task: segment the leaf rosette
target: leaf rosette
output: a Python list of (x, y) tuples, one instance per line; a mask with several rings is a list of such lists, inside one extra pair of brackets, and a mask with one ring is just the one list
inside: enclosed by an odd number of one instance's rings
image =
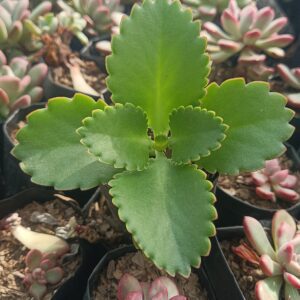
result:
[(294, 113), (285, 107), (286, 101), (283, 96), (270, 92), (267, 84), (258, 82), (247, 84), (241, 78), (228, 80), (221, 85), (212, 84), (207, 87), (210, 62), (205, 52), (206, 42), (199, 36), (200, 28), (199, 23), (193, 22), (191, 11), (183, 9), (178, 1), (156, 0), (145, 0), (142, 6), (134, 5), (130, 16), (121, 22), (120, 35), (114, 36), (112, 42), (112, 55), (107, 58), (108, 77), (107, 81), (115, 105), (110, 107), (82, 95), (76, 95), (73, 99), (57, 98), (50, 101), (48, 108), (32, 113), (28, 119), (28, 125), (16, 135), (19, 142), (12, 153), (21, 160), (23, 170), (31, 175), (34, 182), (45, 185), (53, 185), (62, 189), (89, 188), (109, 182), (113, 203), (117, 206), (120, 218), (124, 222), (136, 243), (155, 264), (172, 275), (176, 273), (189, 277), (191, 266), (199, 267), (202, 257), (210, 253), (210, 237), (216, 233), (213, 222), (218, 216), (213, 204), (216, 199), (211, 191), (212, 183), (206, 179), (206, 174), (199, 166), (211, 172), (234, 174), (240, 171), (252, 171), (262, 167), (265, 160), (280, 155), (284, 150), (283, 142), (292, 134), (293, 128), (288, 124)]

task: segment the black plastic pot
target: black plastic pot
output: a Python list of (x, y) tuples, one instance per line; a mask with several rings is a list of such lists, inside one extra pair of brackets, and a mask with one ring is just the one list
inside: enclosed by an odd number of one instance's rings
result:
[(205, 271), (207, 274), (208, 278), (218, 300), (249, 300), (244, 297), (243, 293), (239, 287), (234, 275), (230, 268), (222, 251), (220, 246), (219, 241), (226, 240), (230, 240), (236, 238), (241, 238), (244, 236), (243, 227), (241, 226), (235, 226), (237, 227), (219, 228), (217, 231), (217, 237), (212, 238), (211, 241), (212, 245), (210, 255), (206, 257), (203, 263)]
[(43, 108), (46, 105), (43, 103), (36, 103), (38, 104), (33, 104), (27, 107), (14, 112), (6, 121), (3, 126), (4, 139), (3, 144), (3, 174), (5, 186), (5, 195), (8, 196), (12, 195), (20, 191), (30, 187), (37, 186), (30, 181), (30, 177), (21, 170), (19, 164), (20, 162), (14, 157), (10, 153), (14, 145), (11, 135), (12, 131), (16, 129), (19, 121), (25, 120), (27, 115), (31, 112), (37, 109)]
[(73, 37), (70, 44), (70, 47), (72, 51), (79, 52), (82, 50), (84, 46), (83, 45), (77, 37)]
[(102, 72), (106, 74), (107, 74), (106, 66), (105, 61), (106, 57), (105, 55), (101, 55), (97, 49), (95, 48), (95, 44), (100, 41), (110, 41), (112, 36), (108, 35), (104, 35), (101, 37), (96, 37), (91, 39), (88, 45), (81, 50), (80, 55), (82, 59), (94, 61)]
[[(241, 225), (243, 218), (245, 215), (253, 217), (260, 220), (265, 219), (271, 219), (273, 215), (277, 210), (275, 209), (260, 208), (244, 201), (227, 193), (221, 188), (217, 185), (216, 191), (216, 195), (217, 201), (215, 205), (218, 212), (218, 219), (216, 222), (217, 227), (234, 226)], [(298, 170), (300, 166), (300, 159), (295, 150), (291, 145), (286, 144), (287, 148), (287, 154), (294, 163), (293, 168)], [(300, 212), (300, 202), (297, 203), (286, 210), (289, 212), (293, 217)]]
[[(91, 272), (99, 260), (107, 251), (101, 246), (96, 247), (83, 240), (79, 240), (80, 246), (81, 262), (79, 267), (75, 273), (58, 289), (52, 299), (53, 300), (64, 300), (68, 299), (77, 300), (82, 300), (85, 291), (86, 283)], [(12, 197), (5, 199), (0, 202), (0, 219), (10, 214), (34, 201), (42, 203), (53, 199), (54, 191), (33, 188), (22, 192)], [(81, 210), (73, 206), (80, 214)], [(67, 202), (71, 206), (71, 202)]]
[(296, 37), (297, 36), (299, 36), (300, 32), (300, 20), (299, 16), (300, 8), (300, 1), (298, 0), (277, 0), (277, 1), (282, 9), (288, 17), (295, 30)]
[[(67, 97), (71, 98), (75, 95), (73, 94), (79, 93), (79, 92), (67, 86), (54, 82), (53, 78), (51, 74), (51, 69), (50, 69), (44, 83), (44, 90), (45, 98), (48, 99), (56, 97)], [(99, 91), (100, 95), (100, 97), (87, 94), (86, 95), (91, 97), (96, 100), (100, 99), (98, 98), (103, 98), (103, 96), (101, 96), (104, 91)]]
[(4, 153), (3, 155), (4, 150), (4, 146), (3, 131), (3, 127), (4, 121), (2, 120), (0, 120), (0, 199), (4, 197), (4, 187), (3, 170), (3, 163)]
[(292, 136), (289, 140), (289, 144), (293, 146), (295, 149), (299, 149), (300, 147), (300, 115), (298, 114), (296, 114), (294, 118), (291, 121), (291, 126), (292, 124), (295, 128), (295, 130)]
[[(110, 260), (118, 258), (128, 253), (134, 252), (138, 251), (132, 246), (124, 246), (117, 249), (107, 252), (105, 256), (99, 262), (90, 276), (88, 280), (87, 288), (84, 296), (84, 300), (93, 300), (92, 293), (95, 287), (98, 283), (98, 280), (101, 274), (101, 272), (103, 272), (105, 268), (108, 264)], [(211, 300), (216, 300), (217, 298), (215, 296), (210, 283), (207, 278), (207, 276), (202, 267), (198, 270), (196, 270), (197, 273), (201, 282), (206, 289), (208, 293), (208, 299)]]
[(130, 3), (126, 4), (128, 3), (124, 4), (124, 12), (125, 14), (130, 15), (132, 8), (134, 4), (128, 4)]

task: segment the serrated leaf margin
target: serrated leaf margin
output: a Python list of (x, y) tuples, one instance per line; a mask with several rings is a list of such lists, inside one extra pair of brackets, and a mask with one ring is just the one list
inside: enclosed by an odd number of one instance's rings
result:
[(214, 111), (210, 111), (204, 108), (202, 108), (198, 106), (194, 107), (190, 105), (185, 107), (183, 106), (178, 107), (180, 108), (175, 109), (170, 113), (169, 118), (169, 124), (171, 135), (169, 139), (169, 146), (172, 150), (172, 138), (171, 121), (171, 117), (174, 112), (193, 111), (197, 111), (204, 112), (212, 117), (212, 119), (217, 121), (222, 129), (223, 129), (223, 132), (220, 137), (213, 146), (212, 146), (204, 153), (200, 153), (194, 156), (186, 158), (186, 159), (178, 161), (176, 161), (171, 157), (172, 161), (177, 165), (186, 164), (200, 160), (201, 157), (206, 157), (210, 155), (212, 151), (214, 151), (218, 149), (222, 146), (222, 142), (225, 140), (226, 136), (226, 132), (229, 127), (227, 124), (223, 123), (223, 119), (221, 117), (217, 116), (215, 112)]
[[(190, 262), (189, 272), (185, 273), (175, 271), (174, 273), (170, 272), (164, 268), (164, 266), (159, 264), (155, 259), (155, 257), (149, 253), (147, 249), (141, 245), (141, 243), (136, 234), (136, 230), (130, 226), (130, 221), (123, 216), (121, 212), (122, 208), (115, 203), (115, 200), (117, 196), (113, 191), (114, 187), (113, 181), (126, 174), (132, 173), (132, 171), (125, 171), (121, 173), (115, 174), (108, 184), (111, 188), (110, 187), (109, 194), (111, 195), (113, 204), (118, 208), (118, 215), (120, 219), (125, 225), (127, 230), (132, 236), (132, 238), (138, 247), (144, 254), (145, 256), (153, 262), (158, 269), (166, 271), (169, 275), (174, 277), (177, 273), (187, 279), (190, 275), (191, 271), (191, 267), (199, 268), (201, 264), (201, 257), (210, 255), (211, 248), (211, 243), (209, 238), (216, 235), (216, 228), (213, 222), (215, 220), (218, 218), (218, 214), (214, 204), (217, 200), (215, 196), (211, 191), (213, 189), (213, 185), (211, 181), (207, 180), (207, 174), (203, 171), (199, 169), (197, 165), (191, 163), (191, 167), (198, 172), (201, 177), (205, 182), (207, 188), (206, 191), (209, 192), (210, 198), (211, 208), (211, 215), (213, 215), (210, 220), (211, 228), (211, 232), (207, 234), (207, 239), (209, 247), (205, 253), (199, 253), (198, 257), (196, 258), (197, 262), (196, 263)], [(155, 158), (151, 158), (149, 164), (155, 160)], [(174, 166), (178, 166), (172, 161), (170, 162), (174, 164)], [(160, 152), (159, 155), (163, 155)]]

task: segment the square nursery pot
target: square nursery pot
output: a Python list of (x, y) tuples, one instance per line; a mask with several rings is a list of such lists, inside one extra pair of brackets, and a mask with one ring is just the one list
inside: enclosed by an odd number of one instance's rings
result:
[(242, 226), (237, 226), (235, 227), (221, 228), (217, 230), (217, 237), (212, 238), (211, 241), (212, 245), (210, 254), (204, 261), (204, 269), (215, 292), (215, 294), (218, 300), (251, 300), (245, 298), (231, 269), (230, 268), (222, 251), (219, 241), (232, 239), (237, 238), (242, 238), (244, 235)]
[[(79, 244), (80, 262), (79, 266), (72, 276), (65, 281), (55, 292), (51, 299), (52, 300), (65, 300), (69, 299), (76, 300), (82, 300), (85, 290), (87, 281), (90, 274), (99, 260), (106, 252), (105, 248), (100, 245), (93, 245), (84, 240), (77, 240)], [(0, 219), (24, 207), (34, 201), (41, 203), (52, 200), (56, 192), (42, 189), (33, 188), (24, 191), (9, 198), (4, 199), (0, 203)], [(81, 210), (70, 201), (68, 202), (63, 202), (73, 207), (77, 213), (82, 214)]]
[[(294, 132), (292, 136), (288, 141), (289, 144), (293, 146), (293, 147), (299, 151), (300, 147), (300, 115), (297, 113), (293, 118), (291, 121), (291, 126), (292, 124), (295, 128)], [(300, 58), (300, 54), (299, 52), (299, 56)], [(300, 65), (300, 62), (299, 63)]]
[(3, 127), (4, 121), (2, 120), (0, 120), (0, 198), (1, 200), (4, 196), (4, 185), (3, 172), (3, 168), (4, 148)]
[[(217, 200), (215, 206), (218, 212), (218, 219), (216, 222), (217, 227), (232, 226), (242, 225), (242, 221), (244, 216), (250, 216), (260, 220), (267, 219), (271, 219), (273, 215), (278, 209), (273, 209), (263, 208), (253, 205), (247, 202), (228, 193), (224, 190), (217, 184), (215, 193)], [(295, 149), (290, 145), (286, 143), (287, 151), (287, 156), (292, 160), (293, 164), (293, 169), (299, 170), (300, 166), (300, 159)], [(300, 201), (295, 204), (286, 210), (293, 216), (297, 215), (300, 211)]]
[(281, 8), (285, 13), (288, 16), (289, 20), (293, 27), (294, 27), (296, 36), (299, 37), (300, 31), (300, 20), (299, 16), (300, 8), (300, 1), (298, 0), (277, 0)]
[[(105, 256), (101, 258), (101, 259), (93, 271), (88, 280), (86, 291), (83, 300), (93, 300), (93, 291), (99, 280), (100, 275), (104, 272), (110, 261), (121, 257), (126, 254), (135, 252), (138, 250), (134, 246), (130, 245), (126, 245), (121, 247), (107, 252)], [(204, 287), (207, 291), (208, 296), (208, 300), (218, 300), (215, 296), (213, 289), (212, 291), (212, 286), (208, 280), (207, 276), (202, 266), (200, 269), (196, 270), (199, 280)], [(190, 300), (197, 300), (195, 299), (187, 299)]]
[(106, 56), (101, 54), (95, 47), (96, 43), (100, 41), (110, 41), (112, 36), (107, 34), (100, 37), (95, 37), (91, 39), (88, 45), (83, 48), (80, 52), (80, 58), (87, 60), (90, 60), (95, 62), (99, 68), (103, 73), (107, 74), (106, 64), (105, 59), (106, 61)]
[[(56, 97), (66, 97), (71, 98), (77, 93), (81, 93), (76, 90), (65, 85), (63, 85), (54, 81), (52, 76), (51, 73), (51, 67), (44, 82), (44, 94), (46, 99), (50, 99)], [(106, 90), (105, 88), (104, 90), (100, 91), (99, 90), (100, 96), (95, 96), (87, 94), (86, 95), (92, 98), (97, 101), (100, 98), (104, 99), (103, 98), (103, 93), (107, 92), (106, 91)]]
[[(38, 185), (31, 182), (30, 176), (24, 173), (21, 169), (19, 165), (20, 162), (10, 153), (15, 143), (12, 138), (12, 134), (18, 127), (18, 123), (21, 121), (25, 121), (27, 115), (37, 109), (45, 108), (45, 103), (37, 103), (32, 105), (14, 112), (6, 121), (3, 126), (3, 134), (4, 132), (3, 141), (3, 155), (2, 153), (3, 161), (3, 176), (4, 178), (3, 197), (0, 198), (1, 199), (5, 196), (13, 195), (27, 188), (34, 187), (44, 188), (47, 189), (52, 189), (49, 187), (43, 187)], [(96, 191), (96, 189), (93, 189), (85, 191), (81, 191), (79, 189), (71, 191), (65, 191), (64, 194), (76, 199), (79, 203), (82, 206), (86, 204)]]
[[(218, 228), (216, 237), (211, 239), (212, 244), (211, 251), (210, 255), (204, 260), (204, 268), (213, 289), (214, 289), (217, 300), (252, 300), (245, 297), (232, 270), (231, 269), (223, 252), (219, 243), (224, 240), (228, 240), (239, 239), (245, 237), (244, 231), (242, 226), (233, 226), (235, 227)], [(267, 220), (261, 221), (261, 222), (266, 231), (270, 231), (271, 221)], [(245, 274), (246, 276), (251, 275), (249, 274)]]
[(28, 114), (37, 109), (45, 107), (45, 103), (37, 103), (21, 109), (14, 112), (5, 122), (3, 126), (3, 151), (2, 155), (3, 161), (3, 174), (5, 186), (5, 195), (8, 196), (13, 195), (26, 188), (37, 186), (30, 181), (30, 177), (21, 170), (19, 164), (20, 162), (14, 157), (10, 153), (15, 143), (12, 137), (13, 132), (18, 129), (18, 123), (21, 121), (25, 121)]

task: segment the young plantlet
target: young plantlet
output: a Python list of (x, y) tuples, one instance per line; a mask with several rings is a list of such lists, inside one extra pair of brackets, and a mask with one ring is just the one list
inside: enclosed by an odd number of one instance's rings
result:
[(238, 6), (235, 0), (230, 0), (229, 7), (222, 12), (221, 21), (221, 28), (212, 22), (208, 22), (203, 25), (205, 31), (201, 34), (206, 37), (208, 41), (208, 50), (213, 61), (217, 63), (223, 62), (235, 55), (238, 55), (238, 63), (253, 64), (265, 61), (267, 55), (277, 58), (282, 58), (285, 54), (283, 48), (289, 45), (295, 38), (289, 34), (279, 34), (280, 30), (287, 24), (287, 19), (285, 16), (274, 20), (275, 12), (271, 7), (265, 7), (259, 10), (254, 3), (248, 5), (241, 10)]
[(179, 295), (178, 289), (173, 281), (167, 277), (160, 277), (156, 279), (150, 284), (148, 282), (144, 282), (140, 283), (135, 277), (129, 274), (124, 274), (120, 280), (118, 285), (117, 298), (119, 300), (187, 300), (187, 298), (183, 296)]
[(104, 33), (109, 33), (114, 25), (113, 18), (113, 13), (120, 10), (120, 0), (94, 0), (80, 1), (72, 0), (71, 3), (72, 6), (70, 6), (64, 1), (58, 0), (58, 5), (65, 11), (71, 14), (75, 12), (79, 13), (87, 22), (87, 31), (91, 36), (101, 35)]
[(47, 108), (33, 112), (28, 117), (28, 124), (17, 133), (18, 144), (12, 152), (21, 162), (22, 169), (31, 176), (33, 182), (43, 185), (53, 185), (58, 191), (79, 188), (85, 190), (104, 183), (109, 183), (113, 203), (118, 209), (118, 214), (140, 249), (153, 261), (156, 266), (165, 270), (171, 275), (178, 273), (186, 277), (191, 273), (191, 266), (199, 267), (202, 257), (210, 253), (210, 237), (216, 233), (213, 221), (218, 217), (214, 205), (215, 197), (211, 191), (213, 184), (206, 179), (206, 174), (201, 168), (212, 173), (237, 174), (241, 171), (254, 171), (263, 167), (265, 160), (281, 155), (285, 149), (283, 142), (291, 136), (293, 128), (289, 123), (295, 113), (286, 107), (286, 100), (284, 96), (269, 91), (269, 84), (262, 82), (247, 83), (241, 78), (227, 80), (219, 86), (215, 82), (206, 87), (211, 63), (205, 51), (206, 41), (199, 36), (201, 26), (193, 21), (190, 10), (184, 10), (179, 1), (159, 0), (145, 0), (141, 6), (135, 5), (130, 15), (121, 22), (120, 33), (112, 38), (112, 55), (107, 57), (108, 85), (115, 105), (111, 107), (80, 94), (71, 99), (61, 97), (49, 100)]
[[(285, 210), (279, 210), (274, 215), (272, 221), (272, 231), (273, 247), (271, 244), (261, 224), (255, 219), (251, 217), (245, 217), (243, 223), (244, 231), (248, 240), (260, 257), (258, 261), (260, 267), (263, 272), (268, 278), (258, 281), (255, 287), (255, 292), (257, 300), (276, 300), (283, 299), (288, 300), (299, 299), (300, 279), (300, 266), (299, 262), (300, 252), (300, 238), (295, 221)], [(241, 253), (243, 249), (238, 247), (239, 251), (233, 251), (244, 259), (246, 259), (248, 254)], [(283, 284), (284, 285), (283, 298), (281, 294)]]
[(27, 254), (25, 260), (26, 266), (24, 278), (23, 283), (28, 287), (29, 293), (35, 300), (40, 300), (44, 297), (47, 292), (47, 284), (53, 285), (57, 284), (62, 280), (63, 276), (63, 269), (60, 267), (58, 265), (56, 256), (50, 253), (45, 255), (40, 251), (36, 249), (31, 249)]
[[(23, 43), (24, 39), (28, 37), (29, 32), (35, 28), (27, 25), (27, 21), (29, 25), (36, 21), (39, 16), (43, 15), (48, 12), (52, 10), (52, 5), (50, 1), (45, 1), (39, 4), (36, 8), (31, 11), (29, 9), (29, 0), (21, 0), (17, 1), (11, 0), (5, 0), (0, 2), (0, 48), (10, 50), (10, 48), (17, 48), (21, 50), (27, 46), (31, 49), (31, 45), (28, 45), (33, 41), (27, 40), (25, 44)], [(23, 45), (19, 44), (22, 43)]]
[(52, 235), (42, 233), (38, 233), (30, 230), (21, 225), (21, 219), (16, 212), (5, 219), (1, 221), (1, 229), (10, 230), (11, 234), (21, 243), (28, 249), (35, 249), (39, 251), (43, 254), (49, 254), (54, 255), (58, 257), (68, 252), (69, 251), (69, 247), (68, 243), (63, 240), (62, 239)]
[(298, 68), (291, 69), (287, 66), (283, 64), (278, 64), (277, 66), (277, 70), (279, 74), (285, 83), (291, 88), (295, 90), (294, 92), (290, 93), (286, 93), (287, 99), (288, 99), (288, 103), (292, 108), (299, 109), (300, 107), (300, 70), (299, 66)]
[(40, 63), (31, 67), (29, 61), (24, 57), (16, 57), (11, 60), (9, 64), (7, 63), (7, 59), (3, 52), (0, 49), (0, 119), (5, 119), (15, 110), (29, 105), (36, 102), (40, 101), (43, 95), (43, 91), (42, 84), (47, 74), (48, 68), (46, 64)]
[(297, 183), (297, 177), (289, 174), (289, 170), (286, 169), (282, 170), (279, 163), (279, 159), (274, 159), (265, 162), (265, 168), (255, 172), (251, 173), (253, 181), (256, 186), (256, 193), (261, 199), (268, 200), (275, 202), (277, 198), (291, 202), (299, 200), (300, 195), (293, 189)]
[[(199, 19), (205, 21), (213, 20), (216, 16), (217, 14), (222, 12), (228, 7), (229, 1), (230, 0), (183, 0), (182, 2), (188, 7), (192, 8), (194, 19)], [(237, 0), (237, 5), (241, 8), (251, 3), (253, 1), (251, 0)]]

